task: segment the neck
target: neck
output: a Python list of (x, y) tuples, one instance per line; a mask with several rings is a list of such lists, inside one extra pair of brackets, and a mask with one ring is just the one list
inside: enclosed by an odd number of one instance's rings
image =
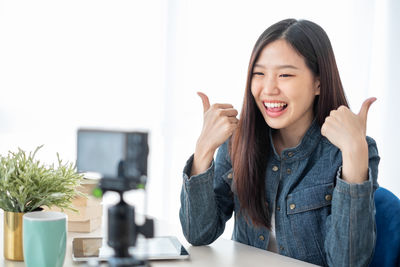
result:
[(300, 125), (295, 125), (282, 129), (277, 130), (274, 134), (273, 137), (274, 144), (276, 152), (280, 155), (281, 155), (282, 151), (288, 148), (292, 148), (297, 146), (301, 141), (307, 131), (311, 125), (312, 121), (312, 117), (306, 122), (302, 122), (302, 124)]

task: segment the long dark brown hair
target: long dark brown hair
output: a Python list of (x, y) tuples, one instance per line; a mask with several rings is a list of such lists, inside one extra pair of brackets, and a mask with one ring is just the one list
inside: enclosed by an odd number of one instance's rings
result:
[(254, 226), (262, 226), (271, 229), (271, 220), (265, 194), (266, 165), (270, 156), (269, 154), (270, 142), (268, 136), (269, 128), (257, 106), (251, 91), (251, 85), (253, 68), (262, 49), (270, 43), (279, 39), (284, 39), (299, 53), (304, 57), (307, 66), (320, 81), (320, 95), (315, 97), (314, 104), (314, 113), (317, 123), (321, 127), (331, 110), (337, 109), (341, 105), (348, 106), (340, 78), (330, 40), (324, 30), (318, 25), (310, 21), (304, 20), (286, 19), (271, 26), (262, 33), (254, 46), (249, 63), (244, 99), (238, 126), (231, 140), (231, 153), (234, 175), (234, 184), (242, 211), (250, 218)]

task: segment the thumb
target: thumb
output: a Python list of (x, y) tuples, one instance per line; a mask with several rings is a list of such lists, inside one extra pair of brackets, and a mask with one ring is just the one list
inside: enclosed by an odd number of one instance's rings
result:
[(367, 117), (369, 109), (372, 103), (376, 101), (378, 99), (374, 97), (370, 97), (372, 98), (369, 98), (364, 101), (358, 114), (358, 116), (362, 118), (365, 122), (367, 121)]
[(197, 94), (201, 97), (203, 106), (204, 114), (210, 107), (210, 105), (209, 100), (207, 95), (201, 92), (197, 92)]

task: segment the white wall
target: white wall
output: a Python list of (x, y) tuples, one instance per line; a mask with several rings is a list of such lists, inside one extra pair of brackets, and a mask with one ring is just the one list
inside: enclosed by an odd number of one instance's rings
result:
[[(255, 41), (264, 29), (279, 20), (290, 17), (307, 19), (317, 22), (326, 30), (332, 42), (344, 86), (352, 108), (357, 113), (365, 97), (377, 95), (378, 101), (371, 107), (367, 133), (375, 138), (382, 158), (380, 169), (380, 183), (400, 196), (400, 186), (395, 168), (400, 128), (395, 102), (400, 81), (397, 74), (400, 54), (396, 49), (399, 45), (399, 19), (395, 17), (399, 10), (399, 5), (395, 0), (377, 1), (370, 0), (338, 1), (269, 1), (261, 0), (243, 1), (213, 0), (89, 1), (12, 1), (0, 0), (0, 154), (20, 147), (30, 151), (40, 144), (46, 144), (38, 156), (46, 162), (54, 161), (57, 150), (64, 159), (75, 160), (76, 149), (75, 136), (78, 127), (96, 127), (126, 129), (148, 129), (151, 133), (148, 196), (149, 202), (148, 213), (172, 222), (179, 229), (178, 214), (182, 167), (193, 150), (202, 125), (202, 104), (195, 91), (203, 91), (209, 95), (211, 102), (229, 102), (240, 110), (243, 96), (248, 61)], [(140, 206), (142, 200), (131, 193), (132, 204)], [(231, 236), (228, 230), (224, 237)]]
[[(165, 24), (166, 20), (165, 1), (160, 0), (144, 1), (1, 1), (0, 36), (0, 153), (4, 154), (19, 147), (29, 151), (42, 144), (46, 144), (37, 156), (46, 162), (55, 162), (57, 150), (62, 158), (72, 161), (76, 159), (76, 130), (80, 127), (94, 127), (129, 130), (134, 129), (150, 130), (151, 150), (149, 166), (149, 176), (160, 178), (149, 181), (160, 184), (162, 173), (163, 154), (161, 153), (164, 141), (162, 127), (164, 104)], [(161, 196), (163, 187), (155, 186), (151, 190)]]
[(381, 29), (383, 32), (383, 38), (381, 41), (382, 49), (380, 54), (383, 58), (383, 70), (374, 89), (382, 92), (382, 115), (379, 119), (382, 131), (379, 136), (380, 140), (380, 152), (382, 159), (382, 163), (380, 169), (380, 184), (390, 189), (400, 198), (400, 176), (397, 168), (399, 164), (400, 134), (400, 113), (397, 108), (399, 107), (397, 100), (400, 99), (400, 37), (400, 2), (395, 0), (387, 0), (383, 15), (387, 15), (382, 18), (385, 27)]

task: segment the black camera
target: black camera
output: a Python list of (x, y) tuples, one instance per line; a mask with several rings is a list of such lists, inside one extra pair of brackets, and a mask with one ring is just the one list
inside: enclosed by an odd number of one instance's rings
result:
[(148, 143), (148, 134), (144, 132), (131, 132), (113, 131), (89, 129), (79, 129), (77, 139), (77, 166), (78, 172), (84, 172), (95, 173), (101, 177), (102, 189), (111, 191), (122, 192), (134, 189), (144, 188), (146, 184), (147, 174), (147, 162), (149, 150)]
[(108, 237), (107, 244), (114, 249), (114, 256), (109, 259), (110, 266), (148, 266), (147, 260), (139, 260), (130, 255), (129, 248), (135, 246), (138, 233), (142, 234), (147, 238), (154, 237), (154, 225), (153, 220), (146, 218), (144, 225), (136, 225), (135, 220), (135, 212), (134, 207), (127, 204), (123, 198), (123, 193), (126, 191), (145, 188), (147, 179), (147, 160), (149, 152), (148, 141), (148, 134), (144, 132), (131, 132), (113, 131), (89, 129), (79, 129), (77, 136), (77, 168), (79, 172), (93, 173), (101, 177), (98, 186), (103, 192), (110, 191), (114, 191), (119, 193), (120, 199), (119, 203), (113, 206), (108, 208)]

